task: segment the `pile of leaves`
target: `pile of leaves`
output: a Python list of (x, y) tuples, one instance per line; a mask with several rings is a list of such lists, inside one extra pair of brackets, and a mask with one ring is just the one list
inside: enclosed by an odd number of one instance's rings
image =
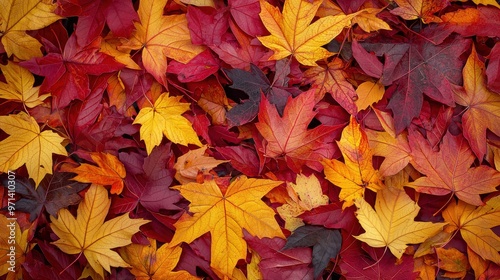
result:
[[(500, 182), (500, 5), (493, 0), (394, 0), (224, 0), (3, 0), (0, 11), (0, 167), (1, 195), (0, 275), (5, 279), (308, 279), (430, 279), (441, 278), (494, 279), (500, 275), (500, 198), (498, 188)], [(15, 264), (9, 263), (11, 250), (16, 251)], [(14, 222), (11, 232), (4, 228)]]

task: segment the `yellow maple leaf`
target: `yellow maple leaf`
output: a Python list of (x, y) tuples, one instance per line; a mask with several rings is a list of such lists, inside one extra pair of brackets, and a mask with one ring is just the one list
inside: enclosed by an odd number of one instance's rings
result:
[(160, 280), (164, 279), (175, 280), (191, 280), (200, 279), (200, 278), (193, 276), (186, 271), (173, 271), (178, 262), (182, 252), (182, 250), (179, 246), (173, 247), (169, 247), (167, 243), (163, 244), (160, 248), (157, 249), (156, 239), (148, 238), (150, 245), (132, 244), (119, 249), (120, 254), (125, 261), (126, 262), (131, 265), (131, 272), (136, 278), (134, 279), (147, 280)]
[(379, 170), (382, 176), (390, 176), (397, 173), (407, 166), (411, 158), (410, 154), (411, 152), (406, 133), (402, 133), (394, 137), (386, 132), (375, 131), (367, 129), (366, 132), (368, 139), (374, 155), (386, 157), (382, 163)]
[(484, 206), (476, 207), (459, 200), (458, 203), (453, 202), (443, 211), (442, 215), (446, 222), (453, 226), (455, 230), (460, 230), (460, 233), (467, 244), (472, 250), (483, 258), (494, 262), (500, 265), (500, 237), (490, 229), (500, 225), (500, 196), (496, 196), (486, 202)]
[(260, 0), (261, 11), (259, 15), (264, 25), (271, 35), (258, 38), (263, 45), (275, 52), (268, 60), (279, 60), (290, 55), (294, 56), (302, 65), (315, 66), (317, 60), (326, 58), (334, 54), (321, 47), (333, 39), (346, 27), (350, 26), (352, 17), (356, 14), (346, 15), (342, 14), (334, 16), (329, 16), (321, 18), (310, 24), (323, 0), (286, 0), (284, 6), (282, 14), (278, 8), (271, 5), (264, 0)]
[(357, 23), (361, 29), (368, 33), (373, 31), (382, 30), (391, 30), (389, 24), (383, 20), (375, 16), (384, 9), (370, 8), (366, 8), (359, 11), (356, 16), (352, 20), (353, 24)]
[(391, 13), (399, 16), (406, 20), (414, 20), (420, 18), (424, 23), (439, 22), (443, 22), (440, 18), (434, 15), (437, 12), (441, 10), (449, 4), (445, 1), (423, 0), (394, 0), (398, 5), (399, 7), (392, 10), (391, 9)]
[(355, 203), (358, 209), (356, 213), (357, 218), (364, 229), (365, 233), (354, 237), (376, 248), (387, 247), (395, 257), (401, 258), (408, 244), (417, 244), (423, 242), (428, 238), (440, 232), (446, 223), (416, 222), (414, 219), (419, 212), (420, 208), (402, 189), (388, 188), (378, 191), (374, 210), (368, 202), (361, 198), (356, 199)]
[(35, 82), (34, 76), (29, 71), (13, 62), (9, 61), (7, 65), (0, 65), (0, 68), (7, 82), (7, 83), (0, 82), (0, 98), (11, 100), (20, 101), (24, 103), (26, 107), (33, 108), (43, 103), (44, 100), (51, 95), (49, 94), (44, 94), (39, 97), (39, 87), (33, 87), (33, 83)]
[(124, 166), (117, 157), (111, 154), (98, 152), (99, 153), (90, 153), (90, 157), (98, 166), (87, 164), (84, 163), (77, 167), (72, 167), (66, 163), (61, 167), (61, 171), (76, 173), (79, 175), (71, 179), (80, 182), (87, 183), (91, 183), (103, 185), (112, 185), (110, 192), (112, 194), (119, 194), (122, 192), (124, 185), (123, 181), (126, 175), (126, 171)]
[(355, 102), (358, 111), (364, 110), (373, 104), (381, 100), (385, 92), (384, 86), (379, 82), (375, 83), (370, 81), (366, 81), (361, 84), (357, 87), (356, 92), (358, 98)]
[(62, 143), (64, 139), (56, 133), (48, 130), (41, 132), (40, 128), (35, 119), (24, 112), (21, 112), (16, 115), (0, 116), (0, 129), (10, 136), (0, 142), (0, 172), (7, 172), (18, 168), (25, 164), (30, 178), (34, 179), (36, 188), (46, 174), (52, 174), (52, 154), (68, 155)]
[(328, 180), (341, 188), (339, 196), (340, 201), (344, 201), (343, 209), (354, 204), (355, 199), (362, 197), (366, 188), (376, 191), (385, 188), (380, 179), (380, 176), (377, 170), (375, 170), (372, 164), (372, 158), (373, 154), (370, 148), (366, 133), (361, 128), (355, 119), (351, 117), (350, 124), (343, 130), (341, 138), (338, 144), (344, 159), (344, 163), (334, 159), (324, 159), (322, 163), (324, 167), (324, 172)]
[(0, 12), (0, 31), (1, 41), (9, 57), (12, 53), (21, 60), (28, 60), (34, 57), (41, 57), (42, 55), (40, 48), (42, 44), (32, 37), (27, 35), (25, 31), (32, 30), (37, 30), (45, 27), (62, 18), (54, 13), (57, 5), (53, 4), (51, 0), (4, 0), (1, 5)]
[(110, 266), (117, 267), (128, 267), (128, 265), (112, 248), (122, 247), (131, 244), (131, 238), (135, 233), (139, 231), (139, 227), (149, 222), (143, 219), (130, 219), (127, 214), (112, 219), (104, 222), (110, 207), (111, 201), (108, 197), (108, 191), (102, 186), (93, 184), (87, 191), (83, 200), (78, 207), (76, 220), (69, 210), (65, 209), (59, 210), (57, 219), (51, 216), (51, 229), (60, 239), (52, 243), (67, 254), (84, 254), (87, 260), (94, 271), (104, 278), (104, 269), (110, 273)]
[(204, 155), (207, 148), (205, 144), (204, 146), (198, 149), (189, 151), (185, 154), (179, 157), (176, 162), (174, 166), (177, 172), (176, 171), (175, 177), (178, 182), (182, 184), (187, 184), (187, 183), (196, 181), (197, 176), (199, 171), (205, 173), (209, 171), (218, 165), (222, 163), (229, 162), (228, 160), (218, 160), (212, 157)]
[(285, 228), (291, 231), (305, 224), (303, 222), (298, 216), (303, 213), (319, 206), (328, 204), (329, 198), (322, 193), (322, 189), (319, 180), (314, 175), (308, 176), (297, 174), (296, 183), (287, 182), (287, 191), (290, 197), (289, 200), (287, 197), (287, 203), (277, 208), (278, 213), (285, 221)]
[(201, 46), (197, 46), (192, 44), (185, 14), (177, 15), (164, 16), (163, 12), (168, 0), (141, 0), (138, 11), (140, 23), (134, 23), (136, 29), (128, 42), (121, 46), (120, 49), (137, 50), (142, 49), (142, 59), (145, 69), (154, 76), (156, 80), (166, 87), (167, 85), (166, 75), (167, 63), (166, 56), (183, 63), (187, 63), (193, 58), (205, 49)]
[(238, 260), (245, 259), (247, 252), (247, 245), (243, 238), (243, 227), (251, 234), (260, 238), (267, 237), (285, 237), (274, 217), (275, 213), (272, 208), (268, 207), (260, 198), (283, 182), (278, 181), (249, 178), (242, 176), (237, 178), (230, 184), (225, 194), (213, 180), (207, 181), (202, 184), (190, 183), (173, 188), (179, 190), (182, 196), (191, 202), (189, 210), (193, 215), (184, 213), (174, 225), (176, 229), (175, 234), (170, 244), (172, 247), (183, 242), (190, 243), (205, 233), (210, 232), (212, 240), (211, 251), (211, 266), (227, 276), (231, 276)]
[[(22, 231), (17, 221), (8, 218), (4, 215), (0, 213), (0, 223), (3, 228), (0, 232), (0, 276), (7, 274), (6, 280), (23, 280), (21, 266), (24, 262), (26, 254), (35, 245), (29, 246), (28, 240), (32, 238), (29, 228)], [(14, 267), (14, 272), (8, 268)], [(14, 250), (10, 249), (14, 246)], [(15, 255), (12, 254), (13, 251)]]
[(184, 145), (193, 144), (201, 147), (202, 145), (190, 122), (181, 115), (189, 109), (189, 103), (180, 103), (181, 96), (171, 97), (167, 92), (161, 94), (152, 107), (146, 107), (141, 109), (133, 124), (141, 124), (140, 132), (141, 140), (145, 141), (147, 153), (150, 154), (154, 147), (160, 144), (164, 135), (171, 141), (175, 143)]

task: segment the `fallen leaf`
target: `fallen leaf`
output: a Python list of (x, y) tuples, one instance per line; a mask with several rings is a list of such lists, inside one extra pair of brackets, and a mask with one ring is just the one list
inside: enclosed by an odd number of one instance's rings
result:
[(441, 22), (440, 18), (434, 15), (436, 13), (444, 9), (448, 5), (448, 1), (438, 0), (437, 1), (431, 0), (395, 0), (399, 7), (395, 9), (391, 10), (391, 13), (399, 16), (406, 20), (414, 20), (419, 18), (425, 23), (437, 22)]
[(202, 184), (194, 183), (173, 187), (181, 192), (181, 195), (191, 202), (189, 210), (193, 215), (184, 213), (175, 224), (176, 232), (169, 246), (174, 246), (183, 242), (190, 243), (195, 239), (207, 232), (211, 233), (212, 240), (211, 253), (211, 267), (230, 277), (239, 259), (245, 259), (247, 252), (247, 245), (243, 238), (243, 227), (251, 234), (260, 238), (265, 237), (278, 237), (285, 238), (274, 217), (274, 211), (259, 199), (282, 182), (262, 179), (247, 178), (246, 176), (239, 176), (229, 186), (224, 194), (214, 180), (206, 181)]
[(6, 51), (8, 56), (14, 55), (22, 60), (28, 60), (34, 57), (41, 57), (42, 53), (40, 49), (42, 45), (38, 40), (28, 35), (25, 31), (40, 29), (49, 25), (61, 18), (53, 12), (58, 5), (49, 0), (7, 0), (2, 3), (2, 8), (0, 12), (0, 25), (1, 41)]
[(131, 239), (132, 235), (139, 231), (139, 227), (149, 222), (143, 219), (130, 219), (127, 214), (105, 221), (111, 203), (108, 197), (108, 192), (104, 187), (93, 184), (86, 193), (84, 199), (79, 205), (76, 219), (67, 208), (59, 210), (57, 219), (51, 216), (51, 229), (60, 239), (52, 243), (67, 254), (83, 254), (86, 258), (93, 270), (99, 275), (104, 278), (104, 270), (111, 272), (110, 267), (126, 267), (130, 266), (111, 248), (123, 247), (131, 243)]
[(41, 105), (46, 98), (50, 96), (50, 94), (44, 94), (39, 97), (39, 87), (33, 87), (35, 80), (33, 75), (27, 70), (14, 63), (9, 61), (6, 66), (0, 64), (0, 68), (7, 82), (7, 83), (0, 82), (0, 97), (9, 100), (21, 101), (26, 107), (31, 108)]
[(326, 178), (335, 185), (341, 188), (339, 196), (340, 201), (344, 201), (343, 209), (353, 205), (356, 199), (363, 197), (365, 188), (371, 189), (375, 192), (384, 188), (381, 178), (377, 170), (374, 169), (372, 163), (372, 154), (366, 134), (357, 122), (352, 116), (350, 123), (343, 131), (341, 138), (338, 144), (344, 158), (344, 162), (334, 159), (325, 159), (322, 161)]
[(26, 254), (33, 248), (34, 244), (30, 245), (29, 242), (32, 237), (33, 239), (33, 233), (29, 228), (22, 230), (15, 217), (8, 217), (0, 213), (0, 223), (3, 225), (4, 229), (0, 231), (0, 250), (1, 254), (0, 261), (0, 276), (7, 274), (5, 279), (10, 280), (23, 280), (23, 270), (20, 268), (25, 261)]
[(140, 2), (138, 12), (140, 23), (133, 23), (136, 29), (127, 43), (123, 44), (120, 48), (124, 50), (142, 50), (142, 60), (145, 68), (158, 82), (167, 87), (166, 73), (167, 67), (167, 63), (166, 56), (183, 63), (188, 62), (205, 49), (201, 46), (197, 46), (192, 44), (185, 14), (166, 16), (163, 15), (163, 10), (167, 3), (167, 0), (156, 1), (152, 0), (144, 0)]
[(459, 230), (462, 237), (470, 248), (484, 259), (490, 260), (496, 263), (500, 263), (500, 237), (490, 229), (500, 225), (500, 196), (496, 196), (486, 202), (484, 206), (475, 207), (460, 200), (456, 203), (452, 201), (442, 213), (444, 220), (456, 228), (454, 230)]
[(367, 8), (360, 10), (352, 20), (352, 24), (358, 24), (360, 28), (364, 31), (369, 33), (374, 31), (383, 30), (391, 30), (389, 24), (382, 19), (377, 17), (377, 14), (381, 12), (384, 9), (370, 8)]
[(319, 226), (306, 225), (297, 229), (287, 238), (287, 242), (283, 248), (283, 250), (299, 247), (313, 247), (312, 255), (313, 255), (312, 263), (314, 267), (314, 279), (317, 279), (321, 272), (325, 269), (332, 258), (336, 258), (341, 248), (342, 242), (342, 237), (339, 230), (326, 229), (326, 228)]
[(416, 191), (437, 195), (455, 194), (459, 199), (476, 206), (483, 205), (480, 194), (494, 192), (500, 183), (500, 172), (485, 165), (481, 165), (476, 167), (471, 167), (475, 159), (464, 137), (460, 135), (455, 137), (449, 133), (445, 134), (439, 152), (433, 151), (432, 147), (427, 142), (419, 132), (410, 131), (409, 138), (409, 142), (411, 149), (411, 164), (420, 172), (426, 175), (406, 185), (415, 188)]
[(181, 247), (169, 247), (167, 242), (157, 249), (157, 243), (155, 239), (148, 238), (150, 245), (131, 244), (125, 247), (119, 249), (120, 254), (125, 262), (129, 264), (132, 268), (130, 270), (133, 275), (138, 279), (144, 280), (148, 279), (155, 280), (167, 279), (178, 280), (187, 280), (200, 279), (183, 270), (179, 271), (173, 271), (177, 264), (182, 252)]
[(293, 232), (297, 228), (304, 225), (304, 222), (298, 216), (305, 212), (322, 205), (327, 205), (329, 200), (328, 196), (324, 195), (319, 180), (314, 175), (308, 176), (298, 174), (296, 178), (296, 183), (287, 182), (287, 191), (290, 198), (286, 198), (287, 203), (277, 208), (277, 211), (281, 217), (285, 220), (285, 228)]
[(211, 170), (220, 164), (227, 162), (229, 161), (224, 160), (218, 160), (210, 156), (205, 155), (205, 151), (208, 149), (206, 145), (195, 150), (191, 150), (182, 156), (178, 157), (177, 161), (174, 166), (177, 171), (175, 175), (175, 179), (182, 184), (186, 184), (192, 182), (196, 182), (196, 179), (199, 172), (206, 174)]
[(436, 252), (439, 260), (438, 263), (438, 267), (446, 271), (444, 274), (445, 277), (456, 278), (462, 278), (466, 275), (469, 268), (469, 263), (466, 256), (455, 248), (451, 248), (447, 249), (443, 248), (436, 248)]
[(375, 209), (362, 198), (358, 198), (355, 202), (358, 209), (356, 212), (358, 220), (366, 232), (354, 237), (360, 240), (375, 248), (386, 247), (400, 260), (408, 244), (416, 244), (421, 243), (441, 230), (445, 223), (418, 222), (414, 221), (420, 209), (420, 208), (403, 190), (388, 188), (378, 192), (375, 204)]
[(261, 11), (259, 15), (266, 28), (272, 35), (257, 38), (265, 46), (274, 51), (274, 54), (268, 59), (273, 60), (278, 60), (293, 55), (301, 64), (309, 66), (317, 66), (316, 61), (322, 59), (329, 57), (333, 54), (322, 47), (333, 39), (346, 27), (350, 26), (354, 14), (350, 15), (340, 15), (324, 17), (310, 24), (323, 0), (306, 1), (302, 0), (293, 0), (285, 1), (283, 12), (280, 12), (278, 8), (273, 6), (264, 0), (260, 0)]
[(366, 81), (359, 85), (356, 90), (357, 100), (354, 101), (358, 111), (365, 110), (373, 104), (379, 101), (384, 97), (385, 89), (383, 85), (379, 83), (375, 83), (370, 81)]
[(457, 103), (466, 107), (466, 112), (462, 115), (463, 131), (464, 137), (468, 140), (475, 155), (482, 160), (486, 152), (486, 131), (487, 129), (500, 136), (500, 109), (500, 95), (487, 89), (485, 77), (484, 63), (480, 61), (474, 48), (463, 70), (464, 88), (455, 91), (455, 98)]
[(14, 170), (25, 164), (30, 178), (34, 180), (36, 189), (46, 174), (52, 174), (53, 163), (52, 158), (52, 154), (68, 155), (62, 143), (65, 139), (58, 134), (49, 130), (41, 131), (35, 119), (24, 112), (21, 112), (16, 115), (0, 116), (0, 129), (10, 136), (0, 142), (0, 149), (3, 153), (0, 153), (0, 171), (5, 173), (10, 170)]
[(153, 148), (161, 143), (164, 134), (171, 142), (184, 145), (193, 144), (201, 147), (202, 145), (190, 122), (186, 118), (181, 115), (189, 109), (189, 103), (184, 103), (180, 102), (181, 96), (171, 97), (168, 92), (161, 94), (155, 102), (153, 107), (145, 107), (141, 109), (134, 121), (134, 124), (141, 124), (140, 130), (141, 140), (145, 140), (147, 153), (150, 154)]
[(382, 156), (386, 158), (382, 163), (379, 169), (380, 173), (383, 177), (394, 175), (407, 166), (411, 158), (410, 154), (411, 150), (406, 133), (399, 134), (395, 137), (391, 136), (389, 133), (366, 129), (365, 131), (369, 140), (370, 148), (372, 148), (373, 154), (377, 156)]

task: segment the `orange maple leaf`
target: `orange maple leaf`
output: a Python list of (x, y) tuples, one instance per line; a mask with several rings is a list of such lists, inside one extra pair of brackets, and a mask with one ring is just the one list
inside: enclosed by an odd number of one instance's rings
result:
[(437, 22), (441, 22), (440, 18), (434, 15), (435, 13), (440, 11), (448, 5), (447, 1), (423, 0), (395, 0), (399, 7), (391, 11), (391, 13), (399, 16), (406, 20), (414, 20), (419, 18), (425, 23)]

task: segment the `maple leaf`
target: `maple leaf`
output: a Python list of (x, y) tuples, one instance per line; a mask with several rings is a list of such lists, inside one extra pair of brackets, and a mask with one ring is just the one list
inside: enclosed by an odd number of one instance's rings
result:
[(0, 129), (10, 136), (0, 142), (0, 170), (2, 172), (7, 172), (18, 168), (25, 164), (29, 175), (35, 182), (36, 188), (46, 174), (52, 174), (52, 154), (68, 155), (65, 149), (61, 144), (65, 139), (54, 132), (47, 130), (41, 132), (39, 127), (35, 119), (24, 112), (21, 112), (16, 115), (0, 116)]
[(485, 77), (484, 63), (480, 61), (474, 47), (469, 57), (463, 70), (464, 88), (455, 90), (455, 101), (459, 104), (467, 107), (466, 112), (462, 115), (463, 131), (464, 137), (468, 140), (475, 155), (482, 160), (486, 152), (486, 131), (487, 129), (500, 136), (500, 95), (487, 89)]
[(370, 32), (380, 30), (392, 30), (388, 23), (381, 19), (376, 16), (379, 13), (384, 9), (370, 8), (365, 8), (356, 13), (356, 17), (352, 18), (352, 23), (355, 24), (357, 23), (362, 30), (369, 33)]
[(310, 24), (323, 0), (304, 1), (306, 0), (289, 0), (285, 2), (282, 14), (278, 8), (271, 5), (264, 0), (260, 0), (261, 11), (260, 16), (264, 25), (271, 35), (257, 38), (262, 44), (275, 52), (268, 60), (279, 60), (291, 55), (295, 57), (299, 63), (309, 66), (316, 66), (316, 60), (327, 58), (333, 54), (322, 47), (333, 39), (346, 27), (350, 26), (351, 20), (356, 14), (346, 15), (340, 15), (323, 17)]
[(321, 165), (317, 162), (322, 158), (329, 157), (333, 154), (331, 145), (325, 140), (330, 137), (333, 131), (337, 130), (340, 126), (329, 126), (321, 125), (309, 130), (308, 126), (316, 114), (314, 110), (315, 103), (314, 98), (315, 91), (311, 90), (302, 93), (297, 97), (293, 99), (289, 98), (285, 107), (281, 118), (277, 110), (264, 96), (261, 102), (258, 115), (259, 121), (255, 125), (260, 133), (265, 139), (263, 148), (265, 156), (274, 158), (285, 157), (288, 167), (293, 171), (299, 173), (303, 163), (316, 170), (321, 170)]
[(375, 83), (370, 81), (366, 81), (359, 85), (356, 90), (357, 98), (355, 101), (356, 106), (359, 111), (367, 109), (368, 107), (382, 99), (385, 93), (385, 89), (383, 85), (379, 83)]
[(62, 54), (53, 52), (43, 57), (30, 59), (19, 64), (28, 69), (33, 73), (39, 75), (46, 76), (40, 88), (40, 92), (50, 92), (52, 96), (52, 104), (54, 108), (61, 108), (66, 106), (74, 99), (84, 100), (90, 95), (89, 80), (89, 75), (101, 75), (105, 73), (109, 73), (124, 68), (122, 64), (117, 62), (111, 57), (99, 51), (100, 38), (94, 41), (88, 45), (84, 46), (79, 46), (76, 41), (76, 36), (72, 35), (67, 41)]
[(21, 178), (16, 181), (16, 192), (23, 197), (16, 202), (16, 210), (24, 211), (30, 213), (30, 222), (34, 221), (39, 215), (44, 207), (47, 212), (51, 215), (57, 217), (58, 209), (65, 208), (70, 205), (74, 205), (79, 203), (81, 198), (78, 194), (78, 192), (84, 189), (88, 185), (69, 181), (72, 176), (68, 173), (57, 172), (52, 176), (48, 176), (41, 182), (40, 186), (36, 189), (28, 181)]
[(298, 174), (296, 178), (296, 183), (287, 182), (287, 191), (291, 199), (286, 198), (287, 203), (277, 208), (277, 211), (281, 217), (285, 220), (285, 228), (291, 231), (305, 224), (298, 216), (303, 213), (319, 206), (328, 204), (329, 198), (323, 194), (319, 180), (314, 175), (308, 176)]
[(365, 233), (354, 237), (376, 248), (387, 247), (395, 257), (401, 258), (408, 244), (417, 244), (422, 242), (439, 232), (446, 223), (416, 222), (414, 220), (421, 208), (406, 194), (404, 190), (391, 188), (387, 188), (378, 192), (375, 204), (375, 210), (363, 198), (358, 198), (355, 202), (358, 209), (356, 214), (361, 226), (365, 229)]
[(494, 192), (500, 183), (500, 173), (492, 168), (484, 165), (470, 168), (475, 159), (466, 141), (462, 135), (454, 136), (447, 132), (443, 138), (442, 143), (438, 152), (434, 151), (420, 133), (410, 130), (409, 139), (411, 150), (411, 164), (420, 172), (428, 176), (421, 177), (407, 185), (414, 188), (418, 191), (435, 195), (445, 195), (450, 193), (454, 194), (461, 200), (473, 205), (483, 205), (480, 194)]
[(20, 101), (28, 108), (32, 108), (42, 104), (45, 99), (51, 95), (49, 94), (44, 94), (39, 97), (39, 87), (32, 87), (35, 80), (33, 75), (29, 71), (10, 61), (9, 60), (6, 66), (0, 64), (0, 68), (7, 82), (7, 83), (0, 82), (0, 98), (11, 100)]
[(77, 167), (73, 167), (66, 164), (61, 167), (61, 171), (75, 173), (78, 175), (71, 180), (86, 183), (92, 183), (102, 185), (112, 185), (110, 192), (112, 194), (119, 194), (122, 192), (124, 185), (124, 179), (126, 175), (125, 168), (118, 158), (112, 154), (99, 152), (100, 153), (90, 153), (90, 158), (98, 165), (96, 166), (84, 163)]
[[(28, 244), (33, 235), (33, 231), (28, 228), (22, 231), (18, 222), (11, 217), (7, 218), (4, 214), (0, 214), (0, 222), (8, 229), (0, 230), (0, 237), (0, 276), (7, 274), (6, 280), (19, 280), (23, 279), (21, 266), (25, 261), (26, 254), (32, 249), (33, 245)], [(15, 254), (12, 260), (12, 251)], [(13, 272), (15, 273), (8, 273)]]
[(261, 197), (283, 182), (261, 179), (256, 179), (240, 176), (233, 181), (224, 194), (214, 180), (207, 181), (203, 184), (194, 183), (173, 187), (181, 192), (181, 195), (191, 202), (189, 210), (193, 215), (184, 213), (174, 225), (177, 230), (169, 246), (174, 246), (182, 242), (190, 243), (195, 239), (207, 232), (211, 233), (212, 242), (211, 251), (211, 266), (225, 275), (231, 275), (239, 259), (245, 259), (247, 252), (247, 246), (243, 238), (243, 227), (251, 234), (260, 238), (265, 237), (278, 237), (285, 238), (274, 217), (274, 211), (261, 201)]
[(332, 96), (349, 114), (354, 115), (357, 113), (357, 108), (355, 102), (358, 98), (357, 94), (352, 85), (346, 80), (347, 75), (344, 70), (344, 64), (342, 60), (336, 57), (332, 62), (329, 62), (326, 68), (318, 66), (313, 67), (304, 72), (305, 83), (309, 83), (318, 87), (319, 95), (322, 96), (328, 91)]
[(455, 248), (451, 248), (447, 249), (443, 248), (436, 248), (436, 252), (438, 257), (438, 267), (443, 270), (448, 271), (442, 276), (452, 278), (464, 278), (466, 275), (469, 268), (469, 263), (466, 256), (461, 252)]
[(411, 149), (408, 143), (407, 135), (403, 133), (395, 137), (386, 132), (380, 132), (367, 129), (366, 131), (370, 146), (374, 155), (386, 157), (379, 169), (382, 176), (393, 176), (407, 166), (411, 159), (410, 152), (411, 154)]
[(167, 88), (167, 82), (166, 77), (167, 63), (166, 56), (183, 63), (188, 62), (205, 49), (201, 46), (197, 46), (192, 44), (185, 14), (166, 16), (163, 15), (163, 10), (167, 3), (167, 0), (162, 0), (158, 1), (152, 0), (144, 0), (140, 2), (138, 12), (140, 23), (134, 23), (136, 29), (127, 43), (123, 44), (120, 48), (126, 50), (137, 50), (142, 49), (142, 59), (145, 69), (154, 76), (156, 80)]
[(111, 203), (106, 189), (102, 186), (93, 184), (87, 191), (83, 200), (78, 207), (76, 219), (67, 208), (59, 210), (57, 219), (51, 216), (51, 229), (60, 239), (52, 243), (67, 254), (84, 254), (92, 269), (99, 275), (104, 278), (104, 273), (103, 269), (110, 272), (110, 266), (119, 267), (128, 267), (128, 264), (115, 252), (111, 250), (113, 248), (122, 247), (130, 244), (132, 235), (139, 231), (139, 227), (149, 222), (148, 220), (138, 219), (130, 219), (127, 214), (112, 219), (104, 222)]
[(437, 22), (441, 22), (440, 18), (434, 15), (436, 13), (442, 10), (448, 5), (448, 1), (440, 0), (395, 0), (399, 7), (390, 11), (392, 12), (390, 13), (401, 16), (404, 20), (414, 20), (420, 18), (425, 23)]
[(186, 184), (190, 182), (195, 182), (198, 174), (198, 172), (208, 173), (211, 170), (220, 164), (227, 162), (229, 161), (224, 160), (218, 160), (212, 157), (204, 155), (207, 149), (206, 145), (198, 149), (189, 151), (185, 154), (179, 157), (174, 167), (177, 171), (175, 175), (176, 180), (182, 184)]
[(341, 248), (342, 242), (342, 237), (339, 230), (335, 230), (327, 229), (321, 226), (306, 225), (299, 228), (294, 231), (291, 236), (288, 237), (285, 245), (282, 250), (299, 247), (313, 247), (313, 253), (312, 251), (313, 258), (312, 263), (314, 267), (314, 279), (317, 279), (320, 274), (327, 266), (331, 258), (336, 258)]
[(189, 103), (184, 103), (180, 102), (181, 96), (170, 97), (168, 91), (161, 94), (155, 102), (153, 107), (145, 107), (141, 109), (134, 121), (134, 124), (141, 124), (140, 132), (141, 140), (145, 141), (147, 153), (150, 154), (153, 148), (161, 143), (164, 134), (171, 142), (184, 145), (193, 144), (201, 147), (202, 145), (196, 133), (193, 129), (192, 125), (186, 118), (181, 115), (189, 109)]
[(157, 249), (157, 244), (155, 239), (148, 238), (150, 245), (131, 244), (125, 247), (119, 249), (120, 254), (125, 261), (126, 262), (131, 265), (131, 273), (138, 279), (144, 279), (159, 280), (163, 279), (182, 280), (187, 280), (200, 279), (185, 271), (173, 271), (177, 264), (183, 250), (179, 247), (169, 247), (167, 242)]
[(2, 3), (0, 11), (0, 27), (1, 41), (9, 57), (12, 53), (21, 60), (28, 60), (34, 57), (41, 57), (42, 53), (40, 49), (41, 43), (31, 36), (27, 35), (25, 31), (32, 30), (38, 30), (51, 24), (61, 18), (61, 17), (53, 13), (57, 6), (49, 0), (7, 0)]
[(484, 206), (475, 207), (459, 200), (457, 203), (453, 202), (443, 211), (442, 215), (445, 221), (449, 223), (455, 230), (459, 230), (462, 237), (470, 248), (484, 259), (490, 260), (498, 264), (500, 263), (500, 237), (490, 229), (500, 225), (500, 196), (496, 196), (487, 201)]
[(331, 182), (341, 188), (339, 196), (340, 201), (344, 201), (343, 209), (352, 205), (357, 198), (362, 198), (366, 187), (374, 191), (380, 190), (384, 188), (381, 178), (377, 170), (374, 169), (372, 163), (372, 152), (369, 146), (368, 139), (364, 131), (352, 116), (350, 123), (343, 131), (341, 138), (338, 144), (344, 158), (344, 163), (334, 159), (325, 159), (322, 161), (326, 178)]

